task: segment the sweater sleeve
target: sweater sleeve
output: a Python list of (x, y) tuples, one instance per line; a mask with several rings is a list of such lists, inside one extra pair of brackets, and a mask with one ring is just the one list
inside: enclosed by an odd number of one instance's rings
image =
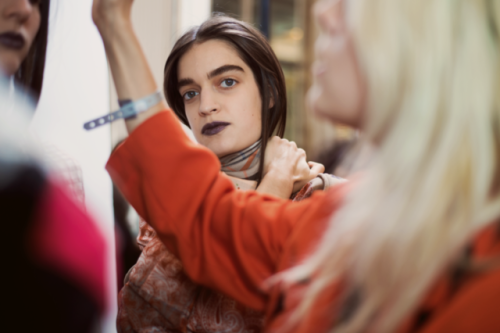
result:
[(315, 195), (311, 200), (295, 203), (250, 191), (236, 191), (228, 178), (221, 173), (218, 159), (211, 151), (193, 142), (186, 136), (173, 112), (167, 111), (153, 116), (136, 129), (129, 137), (112, 155), (107, 165), (107, 169), (113, 180), (136, 210), (156, 231), (162, 241), (170, 251), (180, 258), (189, 277), (194, 281), (225, 293), (243, 304), (264, 311), (268, 295), (261, 288), (262, 282), (276, 272), (279, 260), (294, 225), (301, 220), (315, 220), (327, 217), (332, 211), (325, 194)]

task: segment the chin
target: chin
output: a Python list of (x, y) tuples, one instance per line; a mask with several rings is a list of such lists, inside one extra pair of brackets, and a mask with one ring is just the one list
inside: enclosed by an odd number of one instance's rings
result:
[(205, 146), (213, 152), (216, 156), (220, 158), (230, 154), (233, 152), (229, 147), (226, 147), (221, 145), (217, 145), (213, 144), (213, 145), (210, 144)]
[(1, 70), (5, 76), (9, 77), (14, 75), (18, 70), (21, 64), (17, 59), (11, 59), (11, 57), (8, 58), (10, 59), (7, 59), (0, 57), (0, 64)]

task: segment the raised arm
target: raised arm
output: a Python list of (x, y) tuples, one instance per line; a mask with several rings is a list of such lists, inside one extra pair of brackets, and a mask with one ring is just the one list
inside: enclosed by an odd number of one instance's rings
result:
[[(131, 11), (133, 0), (94, 0), (92, 11), (93, 19), (102, 37), (119, 100), (136, 100), (152, 94), (158, 89), (150, 68), (134, 30), (131, 21)], [(163, 101), (146, 112), (140, 114), (135, 118), (126, 121), (127, 130), (130, 133), (146, 120), (160, 111), (167, 109), (167, 104)]]

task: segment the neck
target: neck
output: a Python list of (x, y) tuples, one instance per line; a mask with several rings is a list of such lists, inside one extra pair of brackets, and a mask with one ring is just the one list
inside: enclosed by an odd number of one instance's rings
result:
[(260, 140), (251, 145), (251, 146), (239, 151), (220, 158), (221, 166), (221, 171), (232, 177), (249, 180), (257, 180), (260, 163), (260, 154), (261, 142)]

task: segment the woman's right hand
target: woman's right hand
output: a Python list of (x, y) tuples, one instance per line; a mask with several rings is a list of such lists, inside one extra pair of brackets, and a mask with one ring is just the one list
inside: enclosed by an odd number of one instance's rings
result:
[(102, 34), (107, 31), (113, 29), (112, 25), (117, 22), (125, 21), (130, 20), (131, 14), (132, 5), (135, 0), (94, 0), (92, 8), (92, 17), (94, 22)]

